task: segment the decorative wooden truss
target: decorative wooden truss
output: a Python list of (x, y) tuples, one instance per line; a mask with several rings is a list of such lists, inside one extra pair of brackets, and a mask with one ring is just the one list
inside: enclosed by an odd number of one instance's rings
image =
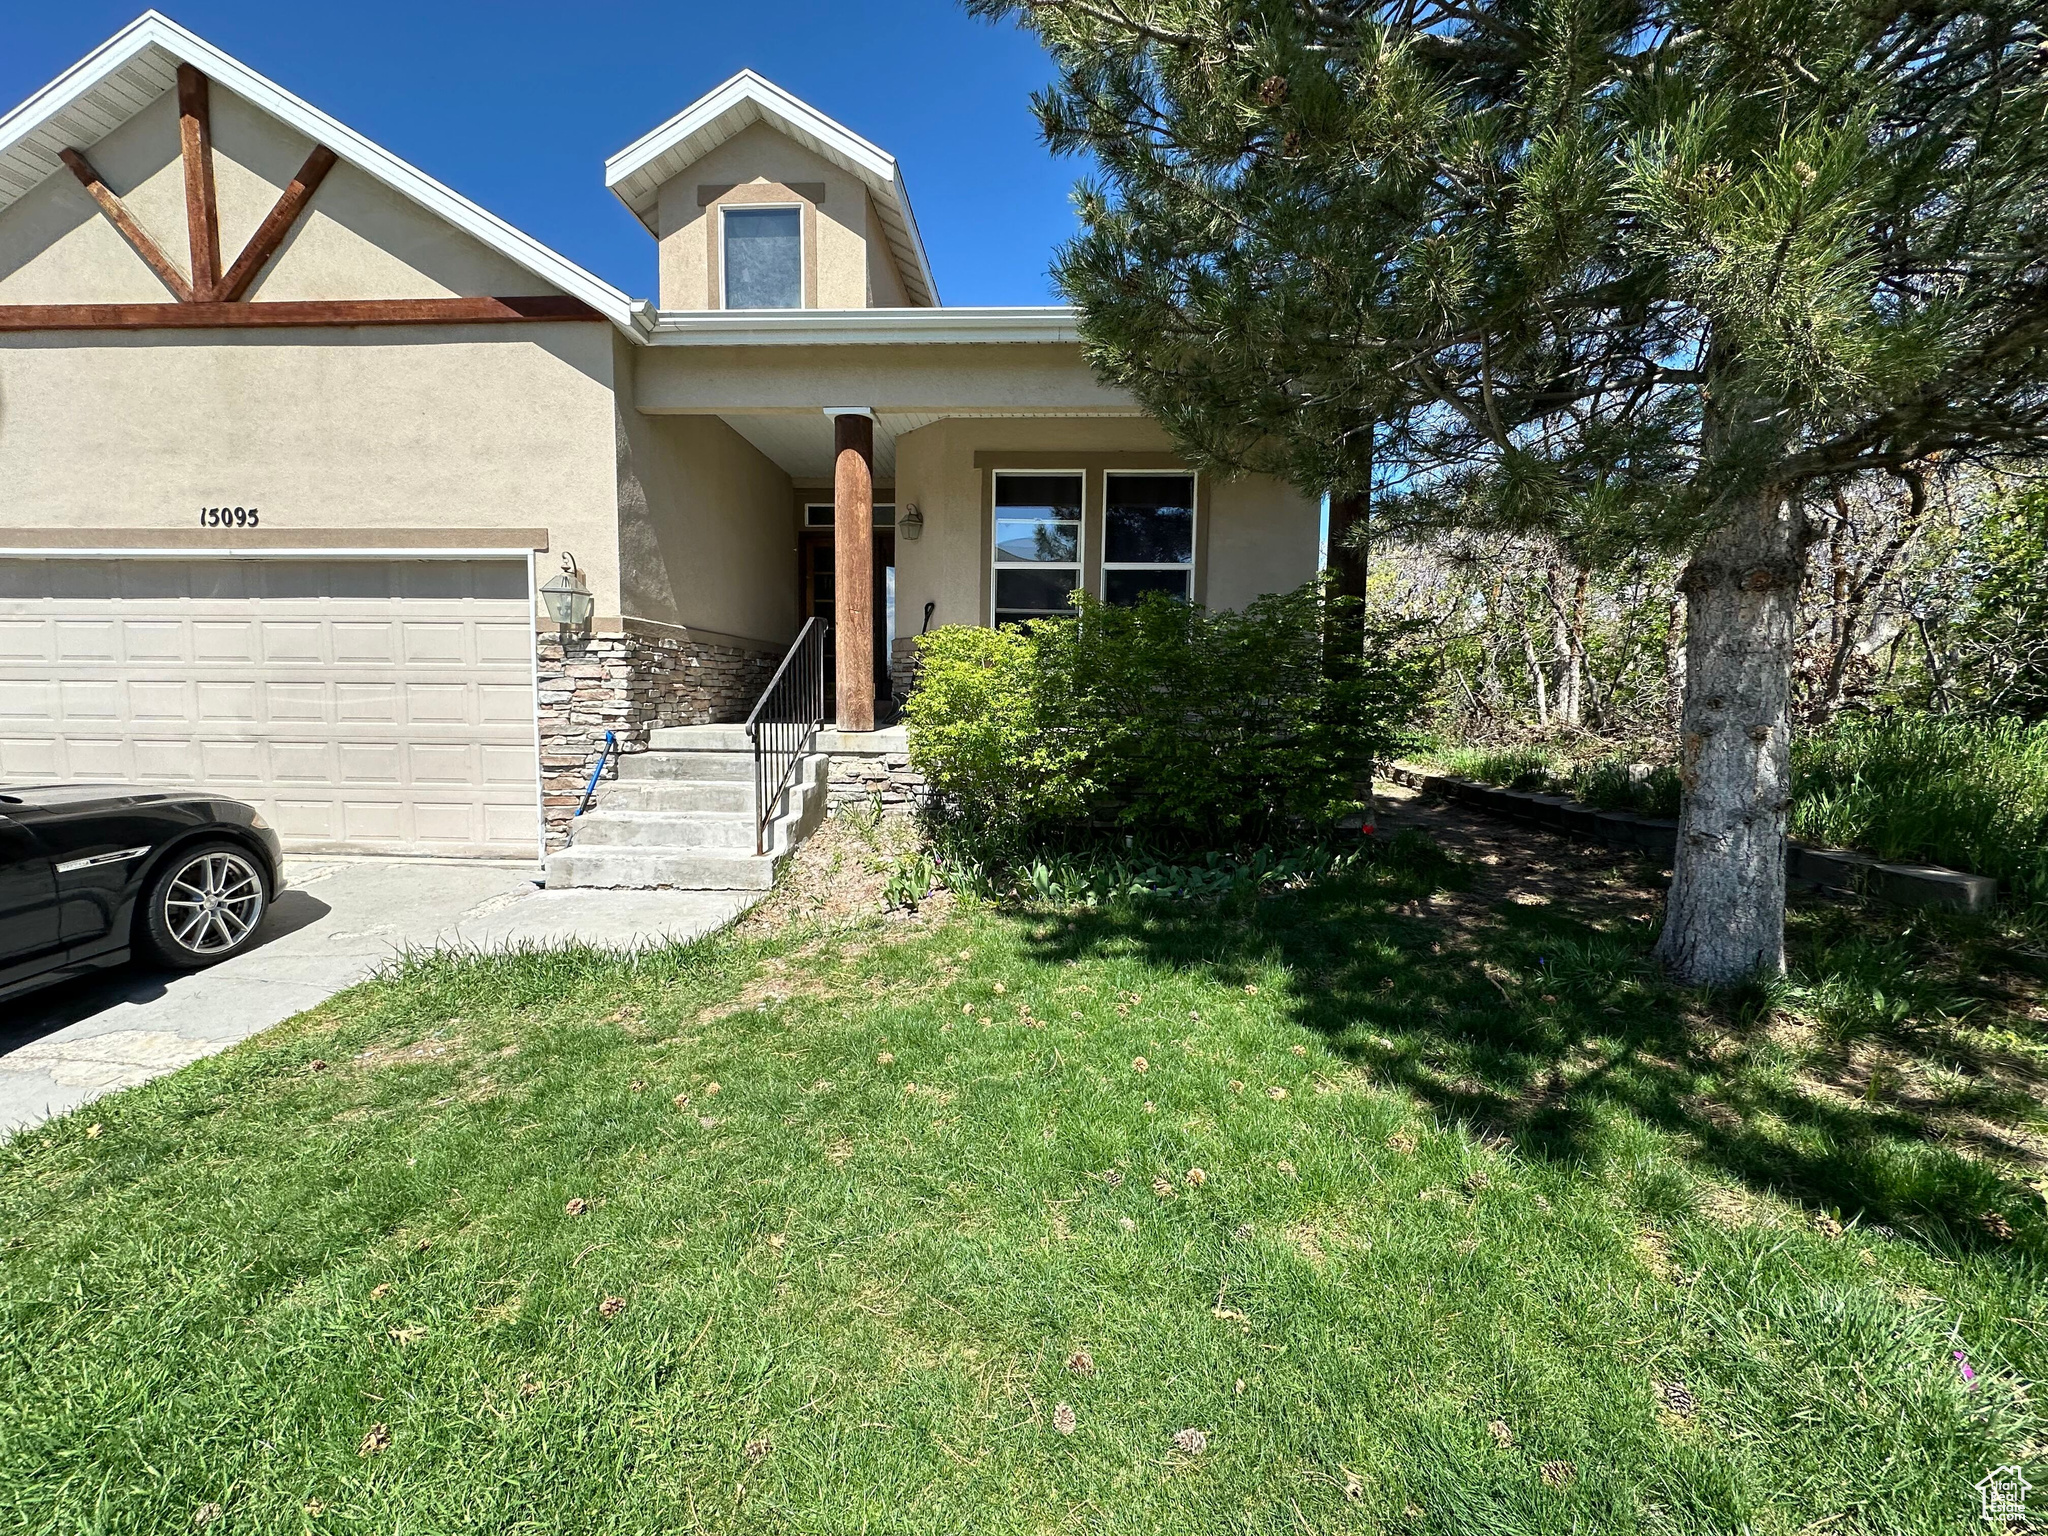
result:
[(168, 289), (175, 302), (161, 304), (0, 305), (0, 331), (367, 325), (552, 320), (602, 320), (602, 315), (579, 300), (565, 297), (480, 297), (251, 303), (245, 295), (302, 215), (338, 156), (317, 144), (236, 259), (222, 271), (215, 192), (207, 77), (188, 63), (178, 65), (177, 86), (190, 274), (178, 266), (103, 180), (82, 151), (65, 147), (60, 157), (114, 227)]

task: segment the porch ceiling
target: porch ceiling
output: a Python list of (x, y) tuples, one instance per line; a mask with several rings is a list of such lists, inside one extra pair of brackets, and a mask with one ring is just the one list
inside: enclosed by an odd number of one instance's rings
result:
[[(794, 479), (830, 479), (834, 472), (834, 423), (822, 411), (809, 414), (724, 414), (720, 418)], [(899, 432), (913, 429), (900, 424), (906, 420), (922, 426), (921, 419), (878, 415), (874, 437), (874, 470), (877, 480), (892, 480), (895, 472), (895, 439)]]

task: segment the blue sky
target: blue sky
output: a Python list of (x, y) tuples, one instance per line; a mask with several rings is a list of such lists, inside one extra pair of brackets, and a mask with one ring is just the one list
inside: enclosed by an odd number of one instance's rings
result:
[[(159, 0), (164, 14), (636, 297), (654, 296), (654, 241), (602, 186), (602, 160), (740, 68), (750, 66), (899, 157), (945, 304), (1056, 303), (1046, 272), (1054, 247), (1073, 230), (1069, 193), (1083, 166), (1048, 156), (1027, 105), (1030, 93), (1050, 80), (1051, 64), (1029, 36), (969, 19), (952, 0), (679, 0), (581, 5), (520, 0), (484, 6), (418, 1), (310, 5), (269, 0)], [(147, 8), (145, 0), (0, 0), (0, 111), (8, 110)]]

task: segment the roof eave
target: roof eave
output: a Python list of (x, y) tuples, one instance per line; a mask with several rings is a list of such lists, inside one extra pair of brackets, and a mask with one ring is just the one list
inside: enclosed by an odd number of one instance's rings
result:
[(337, 156), (404, 197), (449, 222), (541, 279), (590, 305), (628, 335), (641, 334), (644, 325), (635, 312), (644, 305), (268, 79), (156, 11), (149, 10), (0, 120), (0, 156), (150, 47), (159, 47), (275, 118), (333, 151)]
[(907, 188), (899, 175), (896, 182), (897, 201), (907, 230), (909, 243), (914, 260), (914, 274), (921, 282), (925, 290), (928, 305), (934, 309), (942, 306), (921, 233), (911, 206)]

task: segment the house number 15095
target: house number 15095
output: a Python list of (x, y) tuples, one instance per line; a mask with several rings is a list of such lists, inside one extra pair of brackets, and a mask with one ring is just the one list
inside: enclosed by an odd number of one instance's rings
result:
[(199, 516), (199, 526), (210, 528), (255, 527), (259, 525), (259, 509), (239, 507), (202, 507)]

